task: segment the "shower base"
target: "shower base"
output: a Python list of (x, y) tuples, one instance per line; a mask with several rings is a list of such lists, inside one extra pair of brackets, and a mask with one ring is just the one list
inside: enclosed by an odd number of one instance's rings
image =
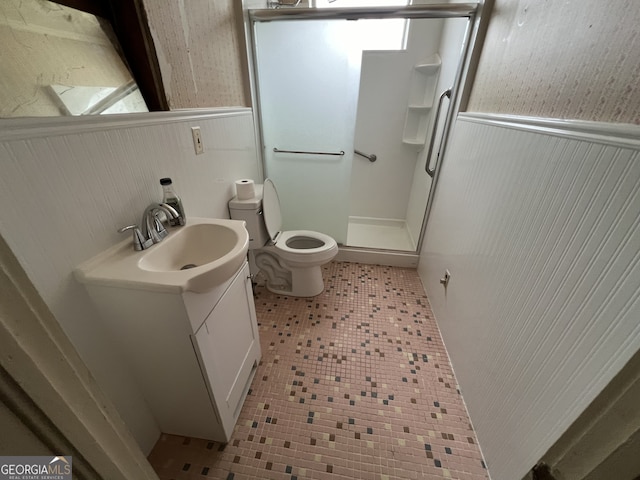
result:
[(361, 247), (388, 250), (395, 250), (413, 252), (416, 250), (416, 246), (409, 232), (405, 221), (403, 220), (351, 216), (348, 223), (347, 242), (347, 247)]

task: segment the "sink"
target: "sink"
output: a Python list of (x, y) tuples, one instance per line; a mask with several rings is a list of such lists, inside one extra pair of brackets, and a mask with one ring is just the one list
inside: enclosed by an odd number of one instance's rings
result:
[(121, 286), (155, 291), (204, 293), (231, 278), (245, 261), (248, 248), (249, 238), (243, 221), (223, 219), (196, 218), (190, 217), (186, 226), (168, 228), (169, 235), (161, 242), (143, 251), (134, 251), (130, 238), (105, 251), (77, 267), (75, 271), (76, 277), (83, 283), (91, 283), (114, 286)]
[(204, 266), (223, 258), (235, 248), (239, 240), (238, 235), (234, 229), (228, 225), (219, 223), (199, 223), (195, 224), (189, 224), (177, 230), (174, 235), (167, 237), (164, 241), (145, 251), (138, 263), (139, 267), (144, 270), (158, 272), (176, 271)]

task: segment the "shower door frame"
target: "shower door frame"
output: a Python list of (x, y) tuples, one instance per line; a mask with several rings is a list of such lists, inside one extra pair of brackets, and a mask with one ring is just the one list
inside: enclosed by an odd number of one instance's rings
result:
[[(446, 149), (451, 128), (459, 109), (475, 43), (479, 35), (479, 28), (484, 1), (480, 0), (476, 3), (455, 3), (415, 5), (392, 7), (315, 8), (302, 8), (298, 7), (262, 9), (245, 8), (245, 29), (249, 67), (250, 86), (254, 116), (254, 124), (256, 139), (259, 145), (258, 154), (264, 177), (264, 142), (260, 104), (260, 91), (257, 79), (257, 41), (255, 31), (255, 23), (265, 21), (314, 20), (347, 20), (401, 18), (410, 19), (435, 19), (464, 18), (468, 19), (459, 61), (451, 91), (449, 106), (443, 121), (443, 128), (430, 188), (416, 249), (412, 251), (382, 249), (341, 245), (340, 252), (368, 252), (387, 254), (386, 263), (401, 266), (417, 266), (417, 262), (423, 243), (428, 219), (436, 189), (441, 165)], [(430, 158), (426, 158), (426, 164), (430, 166)], [(439, 121), (434, 117), (434, 123)], [(436, 142), (434, 137), (431, 142)]]

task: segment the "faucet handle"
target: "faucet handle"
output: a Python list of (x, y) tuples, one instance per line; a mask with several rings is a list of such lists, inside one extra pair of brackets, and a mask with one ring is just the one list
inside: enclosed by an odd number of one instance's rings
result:
[(118, 229), (118, 233), (122, 233), (127, 231), (132, 230), (133, 236), (133, 240), (134, 250), (139, 251), (148, 248), (153, 245), (153, 241), (150, 239), (145, 239), (138, 225), (129, 225)]

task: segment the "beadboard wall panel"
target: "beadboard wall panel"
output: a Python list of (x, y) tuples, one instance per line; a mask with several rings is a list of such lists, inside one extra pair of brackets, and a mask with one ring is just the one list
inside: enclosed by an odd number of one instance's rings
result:
[[(171, 176), (176, 190), (182, 197), (187, 215), (228, 218), (227, 202), (234, 194), (234, 181), (239, 178), (260, 178), (251, 110), (244, 109), (236, 111), (217, 112), (147, 114), (90, 119), (78, 122), (73, 119), (58, 119), (44, 126), (14, 128), (16, 123), (3, 123), (6, 128), (0, 136), (0, 160), (3, 170), (0, 180), (0, 203), (3, 207), (0, 217), (0, 232), (103, 389), (111, 398), (144, 451), (148, 453), (159, 436), (158, 428), (140, 393), (82, 286), (72, 277), (75, 266), (125, 238), (116, 232), (119, 227), (140, 222), (143, 210), (150, 202), (162, 200), (160, 177)], [(205, 153), (195, 156), (190, 126), (200, 126)]]
[(495, 0), (490, 22), (467, 110), (473, 112), (489, 112), (553, 118), (576, 119), (606, 122), (640, 124), (640, 37), (637, 26), (640, 22), (640, 9), (636, 0), (614, 0), (605, 2), (598, 0), (537, 2), (526, 0)]
[[(536, 126), (513, 117), (500, 120), (462, 114), (458, 119), (443, 164), (427, 230), (419, 270), (438, 321), (493, 480), (510, 480), (523, 477), (640, 347), (640, 130), (634, 126), (621, 126), (619, 137), (610, 124), (608, 133), (599, 134), (592, 128), (565, 129), (559, 121)], [(447, 268), (452, 274), (446, 290), (439, 282)]]

